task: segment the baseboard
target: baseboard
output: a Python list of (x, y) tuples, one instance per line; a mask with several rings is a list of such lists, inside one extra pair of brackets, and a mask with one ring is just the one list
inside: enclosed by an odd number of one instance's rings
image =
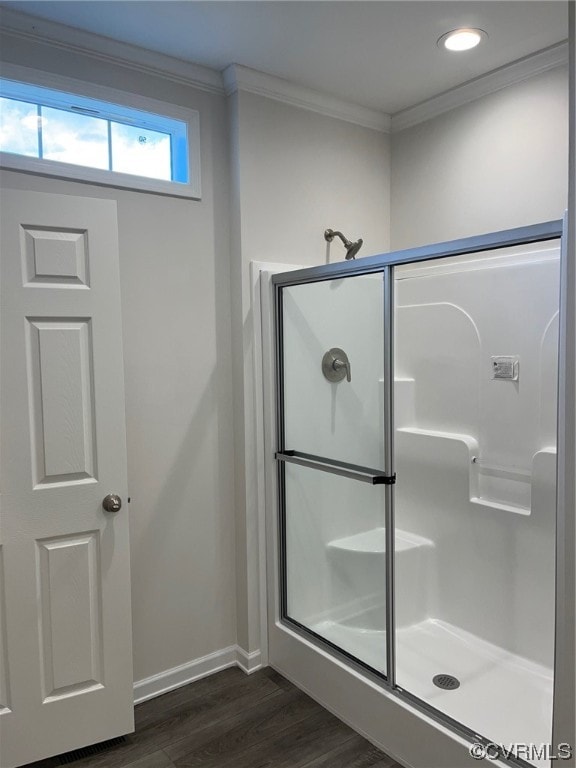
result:
[(138, 704), (230, 667), (236, 666), (249, 675), (261, 667), (261, 651), (257, 651), (249, 653), (236, 645), (223, 649), (141, 680), (134, 682), (134, 703)]
[(262, 665), (261, 660), (261, 651), (259, 650), (249, 653), (240, 647), (236, 645), (236, 663), (239, 668), (243, 670), (246, 674), (250, 674), (260, 669)]

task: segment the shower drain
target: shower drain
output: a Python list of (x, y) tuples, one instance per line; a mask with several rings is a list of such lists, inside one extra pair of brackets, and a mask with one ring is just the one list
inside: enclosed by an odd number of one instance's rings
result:
[(459, 688), (460, 682), (457, 678), (451, 675), (447, 674), (438, 674), (433, 677), (432, 682), (438, 687), (442, 689), (449, 690), (453, 690)]

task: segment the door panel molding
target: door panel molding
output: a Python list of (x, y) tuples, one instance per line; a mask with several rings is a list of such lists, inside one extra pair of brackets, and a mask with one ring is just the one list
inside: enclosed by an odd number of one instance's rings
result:
[(42, 286), (50, 288), (68, 288), (85, 289), (90, 287), (88, 255), (88, 232), (82, 229), (68, 229), (34, 228), (23, 225), (21, 235), (21, 246), (24, 286)]
[(103, 655), (102, 640), (100, 542), (99, 531), (36, 541), (38, 600), (41, 607), (39, 627), (40, 636), (43, 702), (47, 703), (65, 696), (75, 695), (103, 687)]
[(97, 456), (93, 375), (93, 351), (91, 318), (55, 318), (48, 320), (44, 318), (27, 318), (28, 386), (30, 395), (31, 439), (33, 462), (33, 488), (56, 483), (64, 484), (97, 479)]

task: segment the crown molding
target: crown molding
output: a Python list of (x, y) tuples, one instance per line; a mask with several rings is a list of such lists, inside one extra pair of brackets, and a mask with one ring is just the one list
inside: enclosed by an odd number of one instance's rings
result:
[(568, 64), (568, 42), (562, 42), (513, 62), (438, 95), (419, 104), (394, 114), (391, 119), (391, 132), (395, 133), (431, 119), (453, 109), (557, 67)]
[(390, 133), (390, 116), (383, 112), (353, 104), (338, 98), (238, 64), (232, 64), (223, 71), (224, 88), (227, 96), (239, 91), (250, 92), (304, 109), (385, 133)]
[(157, 76), (204, 91), (223, 95), (224, 91), (221, 73), (216, 70), (105, 37), (64, 25), (24, 14), (2, 6), (0, 13), (2, 34), (19, 39), (26, 39), (130, 69), (150, 75)]
[(231, 64), (221, 73), (216, 70), (68, 26), (31, 16), (5, 7), (0, 7), (1, 33), (17, 39), (26, 39), (161, 78), (211, 93), (230, 95), (239, 90), (253, 93), (298, 107), (385, 133), (395, 133), (431, 119), (448, 111), (557, 67), (566, 65), (568, 60), (568, 42), (562, 42), (481, 76), (391, 116), (381, 111), (360, 106), (319, 91), (237, 64)]

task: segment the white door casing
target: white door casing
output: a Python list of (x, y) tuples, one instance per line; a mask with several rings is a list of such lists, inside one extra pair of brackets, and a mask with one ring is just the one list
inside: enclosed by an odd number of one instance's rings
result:
[[(3, 189), (1, 213), (0, 292), (1, 308), (0, 353), (0, 767), (9, 768), (133, 731), (133, 694), (125, 422), (116, 205), (113, 201)], [(103, 511), (102, 500), (110, 492), (122, 496), (123, 508), (114, 514)]]

